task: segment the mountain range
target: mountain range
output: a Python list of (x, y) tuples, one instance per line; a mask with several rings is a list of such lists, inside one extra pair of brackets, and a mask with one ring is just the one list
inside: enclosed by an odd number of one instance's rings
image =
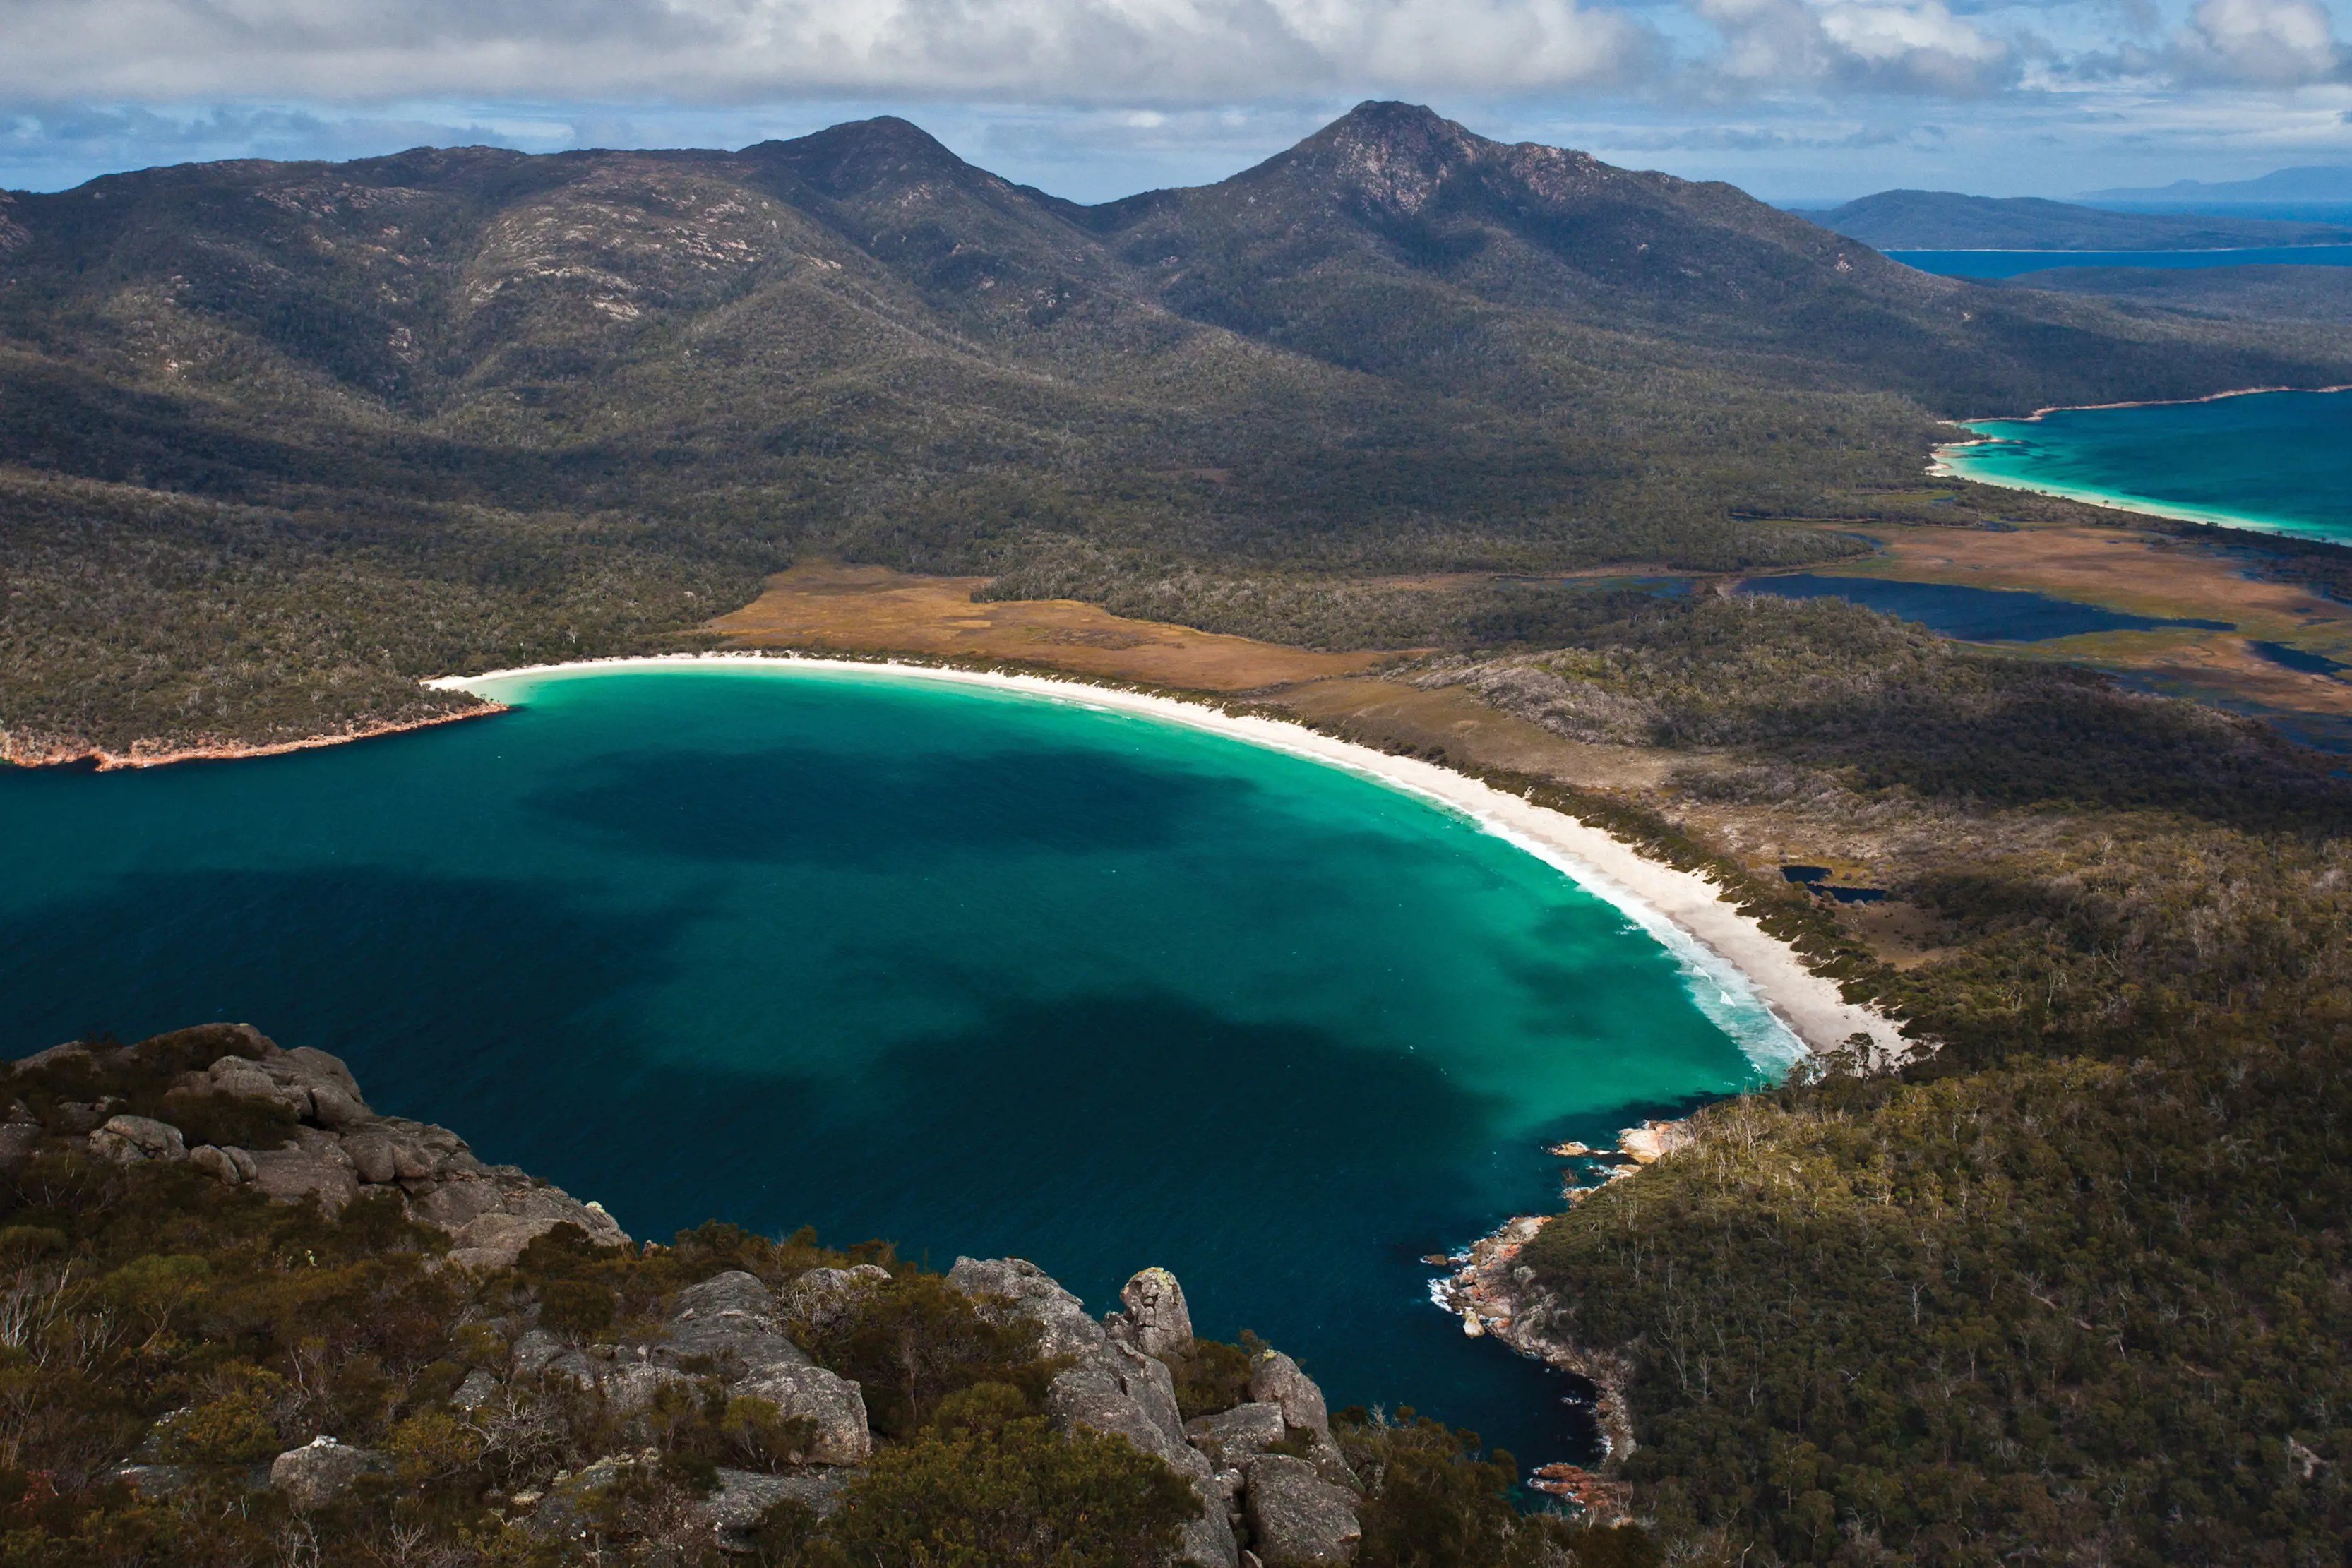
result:
[(2206, 319), (1927, 276), (1729, 187), (1618, 169), (1575, 151), (1484, 140), (1424, 108), (1368, 102), (1291, 150), (1220, 183), (1082, 207), (976, 169), (906, 120), (881, 118), (731, 152), (521, 153), (436, 149), (341, 164), (242, 162), (149, 170), (0, 200), (0, 524), (19, 582), (0, 621), (0, 728), (57, 736), (291, 733), (345, 726), (416, 701), (412, 675), (546, 656), (641, 648), (751, 596), (761, 576), (806, 553), (1001, 576), (1010, 589), (1110, 601), (1148, 581), (1162, 614), (1226, 625), (1265, 580), (1658, 562), (1717, 569), (1817, 558), (1836, 541), (1753, 519), (1838, 511), (1851, 489), (1913, 486), (1941, 416), (2352, 379), (2352, 334)]
[(2287, 168), (2249, 180), (2211, 183), (2185, 179), (2157, 187), (2107, 189), (2087, 193), (2080, 199), (2089, 202), (2168, 204), (2194, 202), (2216, 204), (2334, 203), (2352, 204), (2352, 166), (2321, 165)]

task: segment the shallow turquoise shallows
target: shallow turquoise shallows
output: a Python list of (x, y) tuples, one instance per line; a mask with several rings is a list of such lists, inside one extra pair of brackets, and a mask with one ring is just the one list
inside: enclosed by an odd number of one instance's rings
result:
[(2142, 508), (2185, 518), (2341, 541), (2352, 540), (2352, 392), (2260, 393), (2195, 402), (2054, 411), (2037, 420), (1985, 420), (1969, 425), (1993, 442), (1946, 449), (1946, 460), (1963, 477)]
[(1339, 1404), (1404, 1401), (1475, 1429), (1531, 1462), (1576, 1454), (1583, 1429), (1559, 1381), (1434, 1311), (1421, 1255), (1466, 1242), (1512, 1213), (1558, 1205), (1558, 1138), (1602, 1139), (1634, 1119), (1757, 1082), (1787, 1037), (1558, 872), (1454, 816), (1350, 773), (1181, 726), (1039, 697), (910, 678), (710, 664), (507, 680), (513, 714), (342, 748), (139, 773), (0, 775), (0, 956), (10, 1055), (102, 1029), (125, 1038), (205, 1019), (231, 1019), (347, 1057), (377, 1108), (454, 1125), (482, 1153), (601, 1200), (640, 1238), (719, 1217), (772, 1232), (809, 1223), (835, 1242), (881, 1236), (942, 1268), (958, 1253), (1027, 1255), (1105, 1310), (1129, 1272), (1150, 1263), (1178, 1271), (1202, 1332), (1229, 1339), (1247, 1326), (1298, 1354)]

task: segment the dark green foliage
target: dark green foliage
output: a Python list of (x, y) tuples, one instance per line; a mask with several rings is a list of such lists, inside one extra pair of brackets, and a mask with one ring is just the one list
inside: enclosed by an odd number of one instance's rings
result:
[(277, 1103), (215, 1092), (168, 1092), (155, 1114), (182, 1130), (189, 1147), (205, 1145), (252, 1149), (274, 1149), (290, 1138), (298, 1119), (290, 1108)]
[(1245, 1333), (1243, 1345), (1196, 1338), (1192, 1356), (1171, 1363), (1180, 1414), (1187, 1420), (1233, 1408), (1249, 1398), (1249, 1368), (1254, 1337)]
[(1525, 1256), (1571, 1295), (1577, 1335), (1599, 1345), (1644, 1341), (1634, 1396), (1643, 1446), (1629, 1467), (1654, 1507), (1693, 1525), (1725, 1525), (1791, 1562), (1996, 1563), (2100, 1543), (2109, 1561), (2171, 1564), (2331, 1560), (2352, 1536), (2352, 1506), (2336, 1467), (2351, 1442), (2336, 1414), (2352, 1396), (2352, 1318), (2333, 1220), (2352, 1199), (2340, 1151), (2347, 1040), (2340, 1016), (2272, 1040), (2251, 1030), (2136, 1065), (2035, 1062), (1915, 1086), (1850, 1082), (1710, 1113), (1706, 1149), (1597, 1197), (1545, 1229)]
[(821, 1363), (860, 1383), (874, 1430), (905, 1439), (930, 1423), (944, 1399), (980, 1384), (1013, 1387), (1034, 1400), (1060, 1367), (1035, 1358), (1039, 1327), (1034, 1320), (986, 1312), (936, 1274), (907, 1270), (877, 1289), (861, 1293), (838, 1322), (807, 1335), (805, 1345)]
[(1059, 1568), (1154, 1568), (1175, 1545), (1180, 1527), (1200, 1506), (1188, 1483), (1118, 1437), (1056, 1434), (1018, 1387), (982, 1382), (950, 1396), (938, 1407), (938, 1420), (905, 1445), (878, 1457), (866, 1476), (852, 1485), (826, 1532), (840, 1562), (887, 1568), (996, 1568), (999, 1564)]
[(1405, 1407), (1393, 1422), (1350, 1409), (1335, 1423), (1334, 1434), (1351, 1466), (1365, 1481), (1369, 1494), (1359, 1513), (1363, 1533), (1357, 1562), (1363, 1568), (1511, 1568), (1559, 1563), (1560, 1543), (1571, 1534), (1558, 1518), (1521, 1516), (1511, 1500), (1519, 1475), (1509, 1453), (1483, 1454), (1477, 1435), (1448, 1428)]

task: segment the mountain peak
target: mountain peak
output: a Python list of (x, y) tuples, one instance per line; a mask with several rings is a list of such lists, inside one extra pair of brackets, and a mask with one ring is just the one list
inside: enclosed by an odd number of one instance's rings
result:
[(924, 130), (897, 116), (882, 116), (835, 125), (793, 141), (766, 142), (744, 151), (782, 162), (811, 186), (836, 199), (864, 194), (878, 186), (908, 177), (985, 177)]
[(1368, 99), (1265, 167), (1286, 166), (1325, 187), (1346, 192), (1376, 206), (1402, 212), (1417, 211), (1446, 179), (1475, 162), (1495, 145), (1422, 105)]

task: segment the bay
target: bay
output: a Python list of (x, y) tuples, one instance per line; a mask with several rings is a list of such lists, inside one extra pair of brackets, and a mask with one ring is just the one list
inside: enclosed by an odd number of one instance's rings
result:
[(1425, 1253), (1465, 1243), (1513, 1213), (1558, 1207), (1560, 1165), (1542, 1149), (1755, 1083), (1783, 1068), (1790, 1041), (1751, 1000), (1726, 994), (1601, 899), (1464, 819), (1351, 773), (1181, 726), (1028, 695), (888, 676), (710, 664), (516, 677), (494, 687), (517, 711), (476, 722), (281, 758), (98, 775), (0, 774), (0, 968), (9, 1055), (105, 1029), (124, 1037), (221, 1018), (345, 1057), (379, 1110), (451, 1124), (479, 1150), (602, 1201), (641, 1239), (718, 1217), (772, 1233), (809, 1223), (836, 1243), (882, 1236), (942, 1269), (959, 1253), (1028, 1256), (1105, 1311), (1129, 1272), (1159, 1263), (1184, 1280), (1201, 1332), (1229, 1339), (1246, 1326), (1300, 1356), (1339, 1404), (1409, 1401), (1535, 1460), (1591, 1453), (1565, 1381), (1480, 1340), (1428, 1304)]
[(2033, 420), (1978, 420), (1967, 427), (1990, 441), (1942, 449), (1938, 457), (1962, 478), (2147, 509), (2177, 517), (2339, 541), (2352, 540), (2352, 393), (2338, 391), (2262, 392), (2184, 402), (2051, 411)]

